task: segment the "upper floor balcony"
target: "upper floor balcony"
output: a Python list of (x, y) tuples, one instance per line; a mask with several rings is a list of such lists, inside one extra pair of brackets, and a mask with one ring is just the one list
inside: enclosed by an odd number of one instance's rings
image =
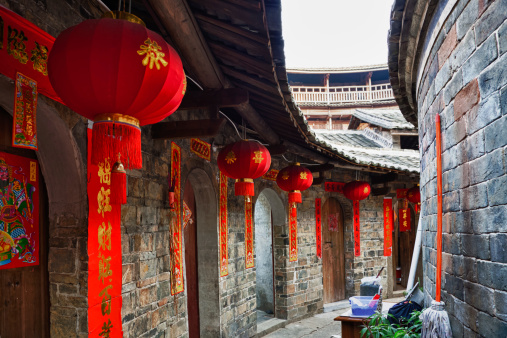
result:
[(318, 105), (329, 104), (352, 103), (363, 103), (385, 101), (390, 100), (394, 100), (393, 92), (390, 84), (376, 84), (378, 85), (346, 86), (329, 87), (321, 86), (292, 86), (291, 88), (296, 102), (300, 105)]

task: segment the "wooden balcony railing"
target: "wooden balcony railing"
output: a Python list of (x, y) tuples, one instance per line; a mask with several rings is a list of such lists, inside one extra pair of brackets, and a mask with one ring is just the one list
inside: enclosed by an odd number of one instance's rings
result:
[(381, 84), (383, 85), (362, 86), (323, 87), (291, 86), (296, 103), (302, 104), (307, 103), (325, 103), (329, 104), (334, 103), (370, 102), (388, 100), (393, 100), (394, 98), (393, 92), (390, 84)]

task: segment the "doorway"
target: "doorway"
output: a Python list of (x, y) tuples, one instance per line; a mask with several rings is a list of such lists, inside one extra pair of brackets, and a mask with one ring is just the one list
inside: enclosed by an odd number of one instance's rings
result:
[[(39, 264), (34, 266), (16, 268), (0, 270), (0, 327), (0, 337), (49, 337), (49, 314), (48, 239), (49, 235), (48, 228), (48, 199), (45, 184), (39, 166), (39, 192), (39, 219), (39, 241), (38, 245), (39, 255)], [(11, 147), (12, 133), (12, 117), (0, 106), (0, 151), (32, 159), (37, 159), (36, 153), (31, 150)]]
[(344, 216), (342, 208), (337, 199), (331, 197), (326, 200), (322, 208), (322, 259), (324, 304), (336, 302), (345, 299), (345, 293), (346, 289), (345, 280), (345, 256), (344, 233)]
[(407, 206), (410, 216), (410, 220), (411, 226), (409, 231), (400, 231), (399, 207), (400, 208), (404, 202), (398, 202), (395, 209), (396, 215), (396, 219), (393, 231), (393, 262), (394, 284), (393, 291), (404, 290), (406, 289), (411, 265), (417, 230), (418, 222), (415, 216), (415, 212), (411, 206)]
[(183, 230), (185, 250), (185, 263), (186, 285), (189, 337), (220, 337), (219, 274), (218, 217), (216, 193), (208, 173), (196, 164), (189, 174), (184, 186), (182, 206), (184, 201), (192, 214), (191, 219)]

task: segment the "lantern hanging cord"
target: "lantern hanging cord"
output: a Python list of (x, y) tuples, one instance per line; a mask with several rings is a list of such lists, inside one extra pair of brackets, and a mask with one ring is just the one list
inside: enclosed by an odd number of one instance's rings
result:
[[(300, 161), (300, 164), (308, 166), (317, 166), (321, 164), (315, 163), (312, 164), (308, 163), (301, 163)], [(290, 161), (282, 154), (283, 159), (284, 159), (286, 162), (291, 163), (295, 161)]]

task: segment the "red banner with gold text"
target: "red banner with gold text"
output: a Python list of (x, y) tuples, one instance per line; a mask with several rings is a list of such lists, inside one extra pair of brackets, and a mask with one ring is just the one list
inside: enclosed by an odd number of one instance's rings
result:
[(267, 173), (262, 176), (262, 178), (267, 180), (276, 181), (277, 176), (279, 172), (279, 170), (274, 169), (270, 169)]
[(252, 212), (252, 203), (250, 198), (246, 198), (245, 201), (245, 260), (245, 264), (246, 268), (250, 268), (254, 267), (254, 256), (253, 247), (254, 246), (253, 239), (253, 235)]
[[(6, 153), (0, 152), (0, 266), (0, 270), (13, 268), (34, 266), (39, 265), (39, 190), (38, 161)], [(5, 286), (1, 292), (9, 293)]]
[(171, 295), (174, 295), (184, 291), (183, 268), (182, 245), (182, 236), (181, 232), (182, 228), (181, 209), (181, 148), (175, 143), (171, 141), (171, 176), (174, 183), (174, 192), (175, 198), (173, 214), (171, 218), (171, 268)]
[(343, 193), (343, 188), (345, 184), (346, 183), (338, 182), (325, 182), (325, 191), (328, 192), (334, 192)]
[(321, 218), (321, 199), (316, 197), (315, 202), (315, 206), (316, 226), (316, 243), (317, 247), (316, 250), (316, 254), (318, 258), (322, 258), (322, 245)]
[[(106, 159), (97, 165), (91, 165), (90, 151), (88, 151), (88, 199), (89, 203), (88, 230), (88, 253), (89, 257), (88, 288), (88, 321), (89, 337), (123, 337), (121, 317), (122, 299), (121, 295), (122, 279), (121, 218), (121, 207), (109, 204), (112, 160)], [(91, 129), (88, 129), (88, 149), (91, 150)]]
[(220, 212), (219, 216), (220, 218), (220, 276), (222, 277), (228, 275), (228, 217), (227, 213), (228, 193), (228, 178), (220, 171), (220, 206), (219, 204)]
[(36, 121), (37, 101), (37, 82), (20, 73), (17, 73), (15, 83), (14, 113), (13, 116), (13, 125), (12, 146), (17, 147), (26, 148), (34, 150), (38, 150)]
[(38, 91), (42, 94), (54, 100), (61, 102), (61, 100), (56, 94), (49, 81), (47, 69), (47, 60), (51, 49), (55, 40), (56, 39), (22, 17), (0, 5), (0, 73), (1, 73), (14, 80), (18, 71), (33, 79), (38, 82)]
[(191, 141), (191, 151), (197, 155), (198, 156), (208, 161), (210, 161), (211, 151), (211, 146), (210, 144), (206, 142), (196, 138), (192, 138)]
[(391, 256), (392, 252), (392, 241), (393, 221), (392, 198), (386, 197), (383, 202), (384, 218), (384, 256)]
[(410, 212), (408, 208), (404, 208), (399, 210), (399, 220), (400, 230), (401, 232), (410, 231), (411, 229), (411, 225)]
[(289, 207), (289, 237), (290, 241), (289, 248), (289, 261), (292, 262), (298, 261), (298, 254), (297, 231), (297, 208)]
[(355, 256), (360, 256), (360, 212), (359, 201), (353, 201), (353, 216), (354, 238), (354, 252)]

